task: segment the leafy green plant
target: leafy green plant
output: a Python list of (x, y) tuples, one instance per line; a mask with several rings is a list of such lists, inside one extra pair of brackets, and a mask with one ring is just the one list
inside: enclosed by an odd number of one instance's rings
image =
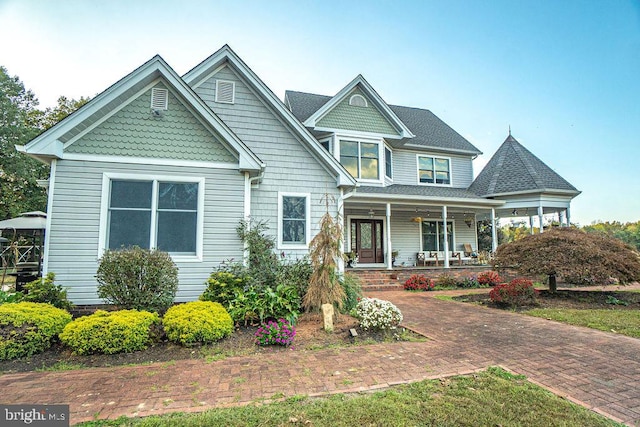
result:
[(245, 289), (237, 289), (233, 298), (228, 304), (227, 308), (231, 316), (235, 322), (244, 324), (258, 322), (262, 322), (268, 319), (284, 318), (294, 323), (298, 316), (300, 304), (300, 298), (295, 287), (279, 284), (274, 288), (267, 286), (260, 288), (256, 286), (250, 286)]
[(477, 278), (472, 276), (470, 277), (466, 277), (457, 283), (457, 286), (463, 288), (477, 288), (481, 287), (481, 285), (477, 279), (475, 279)]
[(23, 300), (24, 294), (21, 292), (7, 292), (0, 290), (0, 304), (9, 303), (14, 303), (19, 302)]
[(357, 276), (349, 274), (344, 274), (344, 276), (340, 278), (340, 283), (343, 289), (345, 296), (343, 300), (342, 310), (344, 313), (348, 313), (352, 311), (356, 306), (358, 302), (362, 297), (362, 288), (359, 280)]
[(142, 249), (134, 245), (134, 247), (117, 250), (106, 250), (99, 262), (99, 266), (96, 277), (98, 284), (97, 291), (99, 297), (110, 303), (115, 304), (121, 308), (152, 311), (162, 313), (173, 303), (178, 285), (178, 269), (167, 252)]
[(24, 301), (44, 303), (48, 303), (60, 309), (69, 310), (74, 306), (67, 298), (67, 290), (60, 285), (55, 284), (55, 273), (49, 272), (45, 277), (37, 279), (24, 285), (24, 287), (27, 292), (23, 299)]
[(0, 360), (4, 360), (28, 356), (45, 350), (50, 347), (52, 343), (63, 329), (72, 319), (71, 315), (64, 310), (54, 307), (50, 304), (27, 302), (0, 304)]
[(403, 318), (401, 312), (395, 305), (388, 301), (382, 300), (375, 298), (362, 298), (358, 303), (356, 307), (356, 316), (360, 321), (360, 326), (365, 330), (385, 330), (394, 329), (402, 322)]
[(623, 300), (621, 300), (612, 295), (610, 295), (605, 302), (605, 303), (613, 305), (620, 305), (627, 306), (630, 304), (629, 303)]
[(277, 256), (273, 251), (275, 247), (275, 241), (274, 237), (266, 234), (268, 227), (264, 221), (249, 221), (241, 220), (236, 230), (238, 235), (247, 248), (248, 254), (248, 266), (247, 273), (252, 279), (252, 283), (258, 286), (270, 286), (276, 283), (280, 261)]
[(457, 284), (457, 282), (456, 278), (452, 275), (448, 273), (442, 273), (437, 277), (435, 282), (436, 286), (443, 288), (455, 288)]
[(145, 311), (131, 310), (122, 310), (109, 312), (102, 310), (98, 310), (90, 315), (81, 317), (66, 325), (60, 336), (61, 341), (72, 349), (75, 354), (83, 355), (99, 353), (106, 354), (112, 354), (124, 352), (131, 352), (147, 348), (154, 340), (160, 321), (158, 314)]
[(249, 278), (246, 276), (237, 276), (231, 272), (223, 270), (219, 270), (212, 273), (206, 283), (206, 288), (202, 295), (198, 298), (202, 301), (206, 301), (217, 302), (226, 307), (235, 297), (237, 292), (244, 289), (249, 284)]
[(170, 308), (166, 313), (163, 319), (163, 325), (168, 339), (182, 345), (192, 345), (198, 343), (212, 343), (231, 334), (233, 330), (233, 322), (231, 316), (220, 303), (205, 301), (195, 301), (176, 305)]

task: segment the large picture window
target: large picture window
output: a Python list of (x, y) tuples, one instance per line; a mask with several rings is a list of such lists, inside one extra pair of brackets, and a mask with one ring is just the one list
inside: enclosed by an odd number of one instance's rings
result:
[(135, 245), (145, 249), (154, 248), (168, 252), (174, 255), (198, 255), (198, 237), (200, 196), (203, 184), (200, 180), (187, 182), (155, 179), (143, 180), (121, 179), (114, 178), (107, 181), (109, 186), (106, 226), (106, 235), (105, 248), (116, 249)]
[(282, 193), (279, 198), (279, 246), (289, 248), (306, 248), (308, 242), (310, 229), (309, 224), (309, 211), (310, 205), (309, 200), (310, 196), (307, 194), (296, 194), (292, 193), (288, 194)]
[[(444, 227), (442, 221), (423, 221), (421, 229), (422, 237), (421, 235), (422, 249), (424, 251), (444, 251)], [(447, 220), (447, 239), (449, 250), (453, 250), (453, 223)]]
[(447, 185), (451, 184), (450, 160), (446, 158), (442, 158), (425, 156), (418, 156), (418, 172), (419, 182), (423, 184), (440, 184)]
[(345, 140), (340, 140), (340, 162), (355, 179), (380, 180), (379, 161), (379, 144), (366, 142)]

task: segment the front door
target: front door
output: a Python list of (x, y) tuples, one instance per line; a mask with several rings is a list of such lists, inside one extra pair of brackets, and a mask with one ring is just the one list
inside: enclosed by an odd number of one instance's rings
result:
[(356, 219), (351, 221), (352, 243), (352, 250), (355, 250), (359, 259), (359, 263), (369, 264), (374, 263), (384, 263), (383, 232), (383, 221), (370, 219)]

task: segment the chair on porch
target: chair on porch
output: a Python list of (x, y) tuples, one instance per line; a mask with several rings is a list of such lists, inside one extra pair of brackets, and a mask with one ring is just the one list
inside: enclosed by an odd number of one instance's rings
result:
[(427, 262), (434, 262), (437, 267), (439, 264), (438, 252), (428, 252), (422, 251), (417, 253), (417, 261), (416, 265), (418, 266), (422, 263), (422, 266), (427, 266)]

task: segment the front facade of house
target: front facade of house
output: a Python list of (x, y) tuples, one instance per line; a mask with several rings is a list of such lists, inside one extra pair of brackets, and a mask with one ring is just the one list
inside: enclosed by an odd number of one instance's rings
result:
[[(566, 212), (577, 191), (558, 176), (551, 189), (545, 182), (531, 178), (517, 191), (497, 190), (492, 178), (508, 164), (537, 159), (514, 140), (491, 168), (491, 176), (481, 173), (474, 183), (472, 161), (481, 152), (427, 110), (387, 105), (361, 75), (332, 97), (288, 91), (283, 104), (227, 45), (223, 47), (181, 78), (158, 55), (122, 79), (73, 114), (19, 150), (51, 164), (44, 270), (56, 273), (58, 282), (69, 288), (70, 299), (77, 304), (97, 304), (95, 276), (98, 260), (105, 250), (130, 245), (167, 250), (179, 267), (179, 302), (198, 298), (211, 271), (227, 259), (242, 260), (245, 252), (235, 230), (241, 220), (265, 221), (276, 239), (278, 252), (293, 258), (304, 255), (328, 203), (331, 214), (340, 214), (345, 220), (345, 251), (357, 254), (361, 266), (391, 266), (392, 252), (397, 253), (396, 264), (414, 265), (417, 252), (441, 252), (447, 268), (452, 251), (477, 250), (476, 220), (481, 216), (496, 216), (496, 212), (524, 203), (535, 213)], [(542, 161), (532, 169), (549, 174)]]

